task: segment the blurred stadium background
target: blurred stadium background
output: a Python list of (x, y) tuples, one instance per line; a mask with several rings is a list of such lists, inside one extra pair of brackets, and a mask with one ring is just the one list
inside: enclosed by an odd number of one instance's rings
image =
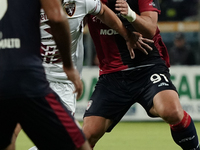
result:
[[(160, 0), (161, 12), (158, 24), (161, 31), (162, 38), (168, 49), (173, 46), (174, 35), (178, 32), (182, 32), (185, 36), (187, 43), (191, 46), (191, 50), (194, 52), (196, 60), (196, 65), (190, 66), (171, 66), (170, 71), (174, 83), (180, 95), (180, 100), (183, 107), (193, 118), (195, 122), (199, 136), (200, 138), (200, 0)], [(107, 134), (99, 141), (94, 150), (115, 150), (130, 149), (167, 150), (181, 150), (172, 140), (168, 125), (161, 120), (149, 118), (144, 110), (138, 105), (133, 105), (130, 109), (120, 123), (113, 130), (111, 134)], [(95, 84), (98, 78), (98, 67), (95, 62), (95, 57), (96, 55), (93, 43), (86, 27), (85, 29), (84, 40), (85, 54), (83, 74), (84, 92), (77, 104), (77, 108), (75, 117), (81, 122), (83, 113), (87, 105), (87, 103), (92, 92)], [(17, 150), (28, 150), (33, 144), (22, 131), (17, 140)]]

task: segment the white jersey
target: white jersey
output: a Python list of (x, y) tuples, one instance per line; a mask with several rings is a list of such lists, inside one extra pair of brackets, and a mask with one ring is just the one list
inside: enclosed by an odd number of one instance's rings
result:
[[(99, 13), (101, 9), (101, 4), (100, 0), (75, 0), (71, 1), (67, 0), (64, 0), (63, 4), (63, 8), (66, 13), (66, 16), (68, 19), (70, 27), (71, 38), (72, 42), (71, 50), (72, 60), (74, 65), (77, 69), (81, 75), (82, 70), (84, 53), (83, 42), (83, 28), (84, 30), (83, 22), (83, 18), (88, 14), (92, 14), (94, 15)], [(41, 54), (43, 58), (43, 66), (44, 64), (46, 74), (49, 81), (66, 83), (71, 82), (67, 79), (66, 75), (63, 70), (61, 58), (59, 54), (59, 52), (52, 37), (52, 36), (48, 22), (47, 16), (45, 15), (43, 10), (41, 10), (41, 27), (40, 25), (41, 31)]]

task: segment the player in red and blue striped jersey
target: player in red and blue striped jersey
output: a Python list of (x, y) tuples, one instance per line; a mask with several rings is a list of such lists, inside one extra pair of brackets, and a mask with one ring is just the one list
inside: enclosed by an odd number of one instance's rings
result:
[(158, 15), (161, 12), (159, 6), (158, 0), (103, 0), (109, 8), (111, 8), (121, 20), (126, 28), (131, 32), (138, 32), (147, 38), (153, 39), (154, 43), (150, 44), (154, 50), (148, 52), (148, 55), (144, 55), (140, 50), (134, 49), (135, 55), (130, 55), (127, 48), (125, 40), (121, 36), (104, 24), (97, 18), (94, 16), (89, 16), (88, 21), (89, 29), (95, 45), (99, 62), (99, 72), (100, 76), (93, 93), (91, 97), (84, 115), (83, 130), (91, 145), (93, 147), (99, 139), (103, 136), (105, 132), (110, 132), (113, 128), (121, 119), (133, 104), (138, 103), (142, 105), (142, 106), (150, 117), (160, 117), (170, 125), (172, 136), (175, 142), (185, 150), (200, 150), (198, 138), (194, 124), (189, 114), (185, 111), (183, 109), (180, 103), (178, 94), (175, 87), (171, 81), (168, 67), (170, 67), (168, 53), (166, 47), (161, 39), (160, 32), (157, 25)]

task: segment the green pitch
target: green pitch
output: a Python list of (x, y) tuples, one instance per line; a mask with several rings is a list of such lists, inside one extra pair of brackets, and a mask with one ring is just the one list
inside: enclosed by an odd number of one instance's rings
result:
[[(94, 149), (95, 150), (181, 150), (181, 148), (175, 144), (171, 136), (169, 125), (163, 122), (120, 122), (112, 131), (111, 133), (106, 133), (103, 137), (96, 145)], [(34, 145), (28, 138), (25, 134), (24, 132), (20, 132), (19, 136), (16, 143), (16, 150), (27, 150)], [(195, 122), (196, 127), (200, 140), (200, 122)]]

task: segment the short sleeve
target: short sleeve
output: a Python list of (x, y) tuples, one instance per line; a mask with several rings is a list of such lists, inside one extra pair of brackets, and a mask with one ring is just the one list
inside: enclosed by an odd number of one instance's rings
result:
[(161, 13), (160, 6), (158, 0), (138, 0), (138, 4), (140, 13), (146, 11), (155, 11), (159, 13), (160, 14)]
[(95, 15), (99, 13), (101, 9), (101, 1), (99, 0), (86, 0), (86, 6), (88, 14), (90, 14)]

